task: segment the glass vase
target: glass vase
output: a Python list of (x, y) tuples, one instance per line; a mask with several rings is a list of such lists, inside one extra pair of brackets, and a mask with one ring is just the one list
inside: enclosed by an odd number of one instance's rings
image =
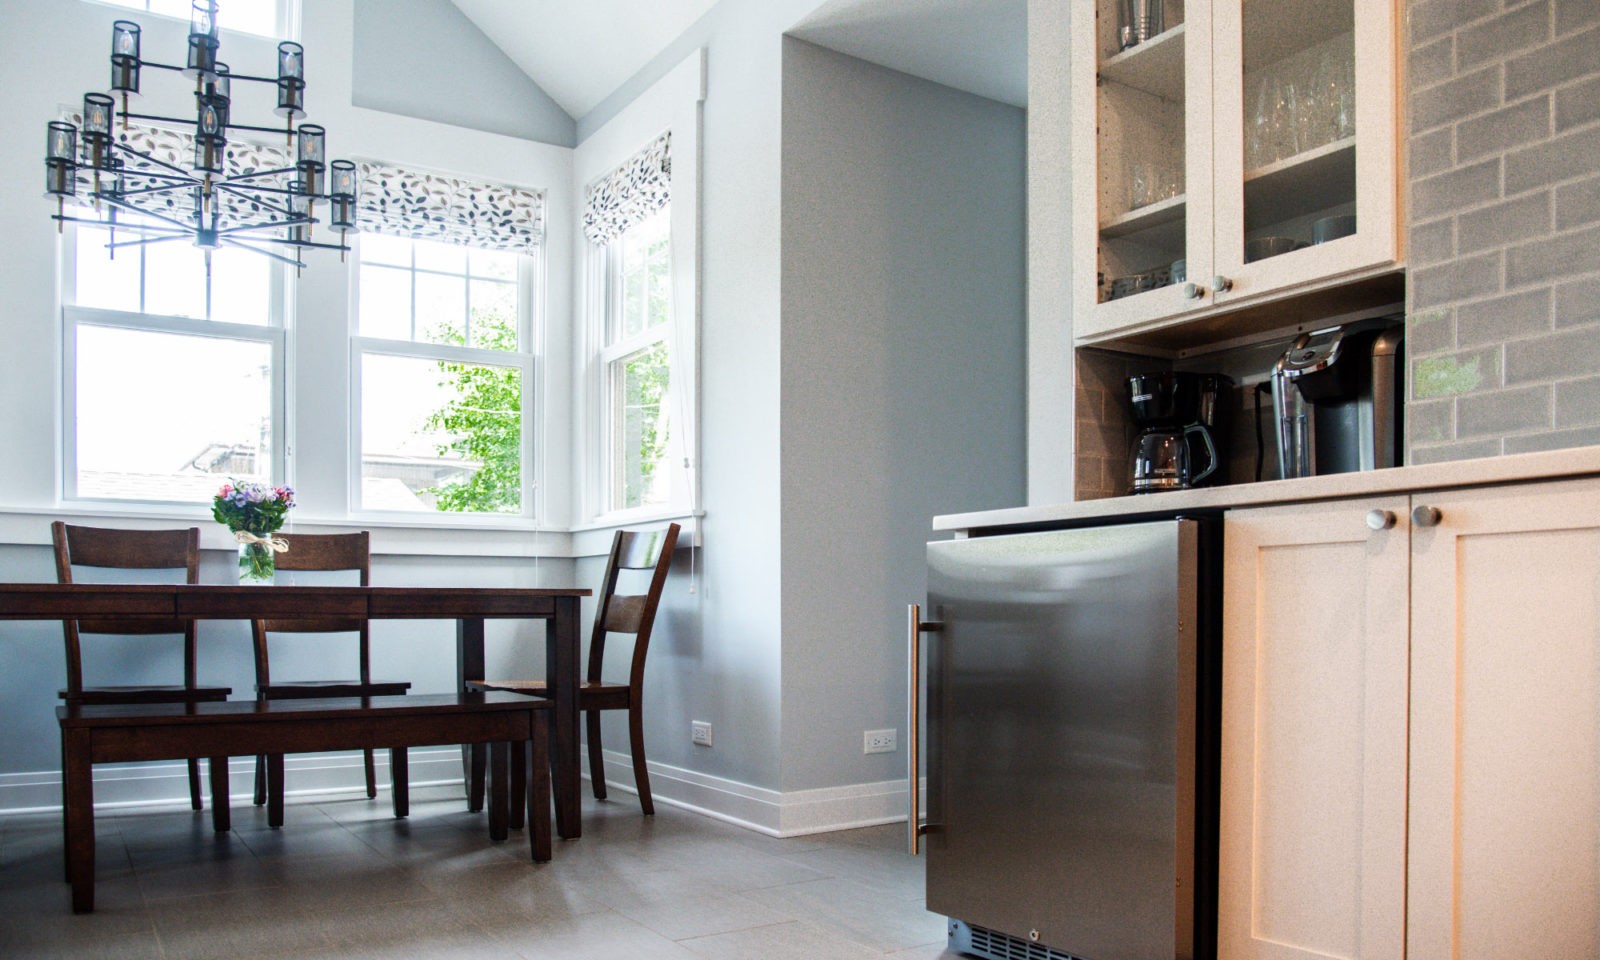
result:
[(240, 585), (273, 585), (275, 576), (275, 552), (270, 544), (265, 542), (238, 543), (238, 573)]

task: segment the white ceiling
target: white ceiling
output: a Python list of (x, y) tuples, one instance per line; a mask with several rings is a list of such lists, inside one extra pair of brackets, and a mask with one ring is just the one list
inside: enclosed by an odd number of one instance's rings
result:
[[(1026, 106), (1026, 0), (829, 0), (792, 30), (791, 35), (845, 54), (995, 100), (1019, 106)], [(571, 116), (582, 118), (719, 1), (712, 0), (450, 0)]]
[(451, 1), (572, 117), (581, 119), (712, 7), (716, 0), (471, 0)]
[(830, 0), (790, 31), (791, 35), (857, 58), (998, 101), (1025, 107), (1027, 100), (1026, 66), (1027, 0)]

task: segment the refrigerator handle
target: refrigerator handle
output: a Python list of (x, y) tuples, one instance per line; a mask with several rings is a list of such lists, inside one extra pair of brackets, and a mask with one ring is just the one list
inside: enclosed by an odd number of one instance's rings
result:
[(919, 855), (921, 836), (924, 830), (920, 817), (921, 796), (920, 783), (920, 751), (921, 635), (925, 632), (938, 632), (944, 625), (937, 621), (922, 621), (920, 604), (912, 603), (908, 609), (908, 803), (908, 852), (914, 856)]

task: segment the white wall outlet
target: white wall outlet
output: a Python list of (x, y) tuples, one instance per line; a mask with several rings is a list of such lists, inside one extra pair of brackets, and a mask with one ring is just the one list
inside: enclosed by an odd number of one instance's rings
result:
[(885, 753), (897, 752), (897, 729), (884, 729), (864, 731), (864, 754)]
[(694, 744), (702, 746), (709, 747), (713, 746), (712, 724), (704, 721), (691, 721), (691, 739)]

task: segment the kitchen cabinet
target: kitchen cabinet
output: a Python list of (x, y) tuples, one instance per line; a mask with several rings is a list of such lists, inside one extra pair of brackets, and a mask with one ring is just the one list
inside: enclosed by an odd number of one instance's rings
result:
[[(1090, 0), (1072, 5), (1072, 91), (1073, 196), (1074, 336), (1079, 343), (1109, 342), (1333, 283), (1392, 270), (1401, 257), (1398, 205), (1396, 6), (1359, 0), (1280, 0), (1271, 4), (1238, 0), (1166, 0), (1164, 32), (1122, 50), (1120, 0)], [(1326, 218), (1355, 216), (1356, 232), (1312, 246), (1314, 224)], [(1301, 247), (1258, 259), (1246, 255), (1249, 242), (1276, 237), (1299, 241)], [(1208, 324), (1207, 342), (1228, 338), (1228, 325)], [(1167, 283), (1179, 260), (1186, 280)]]
[(1579, 480), (1229, 512), (1226, 531), (1219, 917), (1221, 957), (1600, 956), (1600, 698), (1600, 480)]

